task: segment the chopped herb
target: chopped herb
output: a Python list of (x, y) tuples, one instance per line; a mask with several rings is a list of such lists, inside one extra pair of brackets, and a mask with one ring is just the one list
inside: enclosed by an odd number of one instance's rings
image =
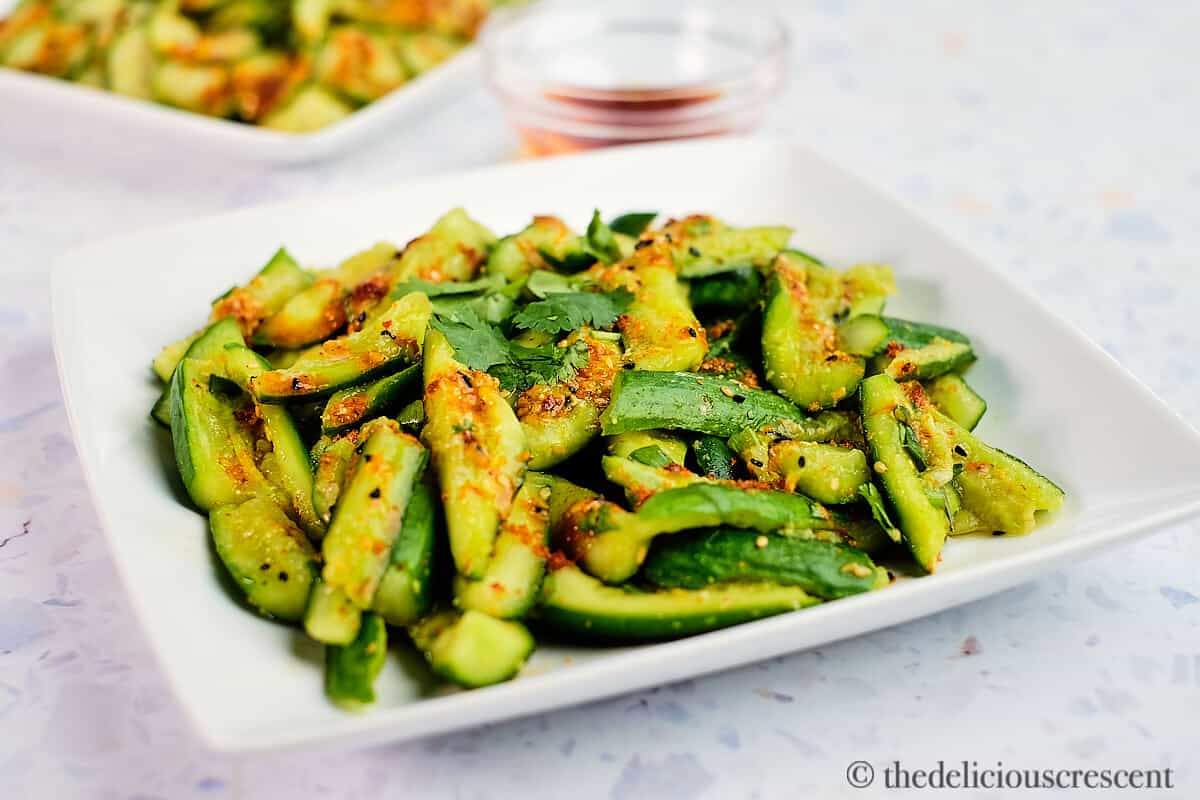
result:
[(916, 434), (907, 424), (901, 424), (900, 429), (901, 443), (903, 447), (912, 459), (918, 470), (923, 471), (927, 468), (927, 464), (924, 451)]
[(633, 295), (625, 289), (607, 293), (587, 292), (566, 292), (553, 294), (546, 298), (529, 304), (513, 318), (513, 324), (520, 328), (553, 334), (573, 331), (584, 325), (599, 329), (610, 328), (633, 301)]

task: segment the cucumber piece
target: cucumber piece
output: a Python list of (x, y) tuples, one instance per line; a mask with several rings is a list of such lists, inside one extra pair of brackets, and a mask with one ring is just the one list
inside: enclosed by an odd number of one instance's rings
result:
[(896, 293), (895, 279), (892, 270), (889, 266), (877, 264), (859, 264), (846, 269), (841, 275), (843, 304), (834, 316), (839, 319), (849, 319), (864, 314), (881, 315), (888, 297)]
[(681, 277), (689, 279), (742, 269), (766, 267), (787, 244), (793, 232), (791, 228), (780, 226), (734, 228), (712, 217), (704, 215), (694, 215), (677, 221), (672, 221), (649, 237), (651, 241), (664, 243), (668, 246), (674, 263)]
[(969, 386), (962, 376), (955, 373), (947, 373), (922, 384), (928, 397), (940, 411), (956, 423), (971, 432), (975, 428), (987, 410), (987, 402)]
[(415, 363), (397, 373), (367, 384), (338, 391), (331, 395), (324, 408), (321, 417), (322, 434), (336, 435), (373, 418), (388, 414), (400, 408), (412, 399), (413, 391), (419, 391), (421, 376), (421, 366)]
[(517, 234), (505, 237), (498, 242), (488, 258), (486, 270), (489, 274), (499, 275), (510, 281), (518, 280), (539, 269), (550, 269), (567, 272), (575, 272), (591, 266), (597, 259), (586, 250), (584, 239), (568, 227), (561, 219), (551, 216), (536, 216), (528, 227)]
[(169, 430), (170, 428), (170, 402), (169, 391), (163, 391), (159, 396), (152, 407), (150, 415), (153, 420)]
[(691, 431), (728, 438), (746, 428), (758, 429), (776, 424), (781, 420), (790, 420), (803, 427), (813, 424), (813, 419), (787, 400), (769, 391), (752, 389), (734, 381), (691, 373), (635, 370), (621, 372), (616, 376), (610, 404), (601, 416), (602, 434), (610, 435), (657, 428)]
[(876, 566), (867, 554), (840, 544), (815, 539), (722, 528), (717, 530), (688, 533), (661, 540), (653, 546), (642, 569), (642, 576), (651, 583), (664, 588), (702, 589), (711, 585), (730, 582), (767, 581), (783, 585), (798, 586), (810, 594), (825, 599), (836, 599), (888, 585), (887, 571)]
[(285, 348), (301, 348), (332, 336), (346, 324), (347, 318), (344, 302), (345, 292), (341, 284), (333, 279), (323, 279), (317, 281), (293, 296), (278, 311), (267, 317), (255, 331), (252, 338), (254, 344)]
[(727, 480), (732, 480), (736, 478), (737, 456), (724, 439), (714, 436), (702, 436), (692, 441), (691, 449), (701, 474), (713, 478)]
[(348, 645), (354, 641), (360, 630), (362, 618), (362, 610), (353, 603), (341, 588), (328, 585), (318, 578), (312, 588), (304, 614), (303, 624), (306, 632), (314, 640), (330, 645)]
[(262, 402), (283, 402), (302, 398), (313, 399), (329, 395), (340, 389), (361, 383), (419, 360), (426, 328), (432, 312), (429, 300), (422, 294), (414, 293), (394, 302), (385, 313), (357, 332), (325, 343), (317, 352), (302, 356), (290, 367), (265, 373), (253, 382), (254, 395)]
[(282, 105), (274, 109), (264, 117), (261, 123), (264, 127), (289, 133), (305, 133), (318, 130), (336, 123), (353, 113), (354, 108), (320, 86), (310, 85), (299, 89), (293, 97)]
[(409, 243), (391, 272), (395, 282), (419, 279), (437, 283), (447, 281), (466, 281), (472, 279), (480, 266), (487, 258), (496, 241), (495, 235), (486, 227), (469, 217), (463, 209), (456, 208), (439, 218), (428, 232)]
[[(169, 382), (176, 367), (191, 346), (205, 331), (200, 330), (180, 340), (164, 346), (152, 362), (152, 369), (155, 374), (164, 384)], [(237, 342), (242, 340), (239, 332)]]
[(539, 473), (528, 472), (524, 483), (514, 498), (513, 507), (498, 534), (493, 553), (482, 578), (477, 580), (456, 576), (454, 582), (455, 603), (462, 610), (472, 609), (495, 617), (508, 619), (523, 617), (533, 605), (544, 574), (549, 542), (549, 501), (552, 489)]
[(331, 521), (333, 510), (344, 486), (346, 474), (356, 457), (355, 450), (359, 436), (345, 436), (334, 439), (323, 437), (314, 447), (310, 460), (313, 465), (313, 506), (318, 517), (326, 526)]
[(936, 340), (917, 349), (903, 349), (893, 354), (889, 353), (879, 357), (873, 368), (886, 374), (898, 381), (927, 380), (949, 372), (961, 371), (975, 361), (975, 355), (971, 345), (943, 340)]
[(671, 463), (683, 465), (687, 452), (687, 444), (679, 437), (663, 431), (648, 429), (623, 433), (610, 437), (608, 441), (608, 450), (610, 454), (622, 458), (629, 458), (636, 452), (652, 448), (660, 450)]
[(426, 425), (421, 434), (430, 448), (445, 510), (452, 556), (458, 572), (470, 578), (483, 578), (501, 520), (507, 516), (517, 489), (523, 479), (528, 455), (522, 426), (501, 393), (497, 380), (486, 373), (468, 370), (454, 358), (453, 348), (436, 328), (426, 336), (424, 367)]
[(171, 428), (176, 464), (183, 483), (194, 505), (206, 512), (221, 506), (238, 504), (262, 492), (269, 492), (269, 485), (259, 468), (253, 433), (235, 416), (244, 409), (244, 400), (215, 393), (210, 386), (212, 380), (222, 378), (221, 367), (217, 362), (186, 357), (176, 369), (170, 387)]
[(946, 415), (934, 412), (937, 422), (947, 433), (952, 444), (956, 476), (954, 483), (961, 495), (961, 509), (954, 516), (954, 530), (956, 534), (974, 530), (1019, 535), (1028, 534), (1037, 526), (1038, 514), (1057, 511), (1064, 501), (1065, 493), (1061, 488), (1016, 457), (984, 443)]
[(327, 646), (325, 654), (325, 690), (328, 697), (340, 706), (350, 709), (373, 703), (375, 699), (374, 683), (382, 669), (387, 656), (387, 631), (383, 618), (373, 613), (364, 613), (358, 634), (350, 644), (342, 646)]
[(602, 471), (608, 480), (624, 489), (627, 500), (635, 509), (651, 496), (667, 489), (682, 487), (707, 480), (677, 464), (669, 465), (665, 467), (656, 467), (633, 459), (614, 456), (604, 456), (601, 460)]
[[(348, 289), (358, 286), (381, 274), (387, 273), (399, 256), (399, 250), (393, 242), (381, 241), (352, 255), (341, 262), (336, 267), (320, 272), (320, 277), (332, 279)], [(398, 295), (390, 299), (399, 299)]]
[(609, 267), (602, 265), (601, 284), (608, 292), (622, 287), (634, 293), (634, 300), (618, 321), (617, 326), (622, 335), (626, 360), (637, 369), (662, 371), (691, 370), (700, 365), (707, 351), (706, 333), (691, 308), (686, 285), (679, 280), (666, 255), (656, 255), (653, 248), (644, 248), (628, 260), (633, 270), (621, 270), (618, 265)]
[(512, 679), (520, 670), (535, 647), (534, 639), (523, 625), (515, 621), (501, 620), (471, 609), (461, 613), (448, 609), (435, 613), (409, 628), (414, 643), (423, 654), (436, 674), (461, 686), (472, 688), (490, 685)]
[(913, 457), (905, 430), (918, 413), (900, 385), (887, 375), (875, 375), (863, 381), (860, 390), (863, 417), (862, 422), (876, 479), (893, 512), (891, 516), (899, 527), (904, 542), (921, 568), (930, 574), (935, 570), (942, 547), (949, 532), (949, 521), (944, 509), (934, 505), (927, 492), (927, 486)]
[(619, 344), (577, 332), (564, 339), (564, 346), (570, 347), (581, 341), (587, 348), (587, 361), (569, 380), (551, 384), (537, 383), (519, 395), (513, 408), (522, 426), (530, 455), (529, 469), (546, 469), (559, 463), (583, 449), (599, 431), (601, 411), (608, 401), (614, 377), (620, 370), (621, 350)]
[(468, 43), (465, 39), (433, 31), (416, 31), (401, 35), (396, 42), (398, 53), (409, 71), (414, 75), (419, 75), (437, 66), (450, 58)]
[(324, 37), (328, 29), (330, 18), (336, 5), (335, 0), (291, 0), (291, 16), (295, 30), (301, 40), (310, 43), (318, 41)]
[(218, 117), (228, 117), (233, 112), (233, 97), (229, 70), (225, 66), (212, 64), (192, 64), (180, 61), (165, 61), (160, 63), (152, 74), (151, 81), (153, 97), (160, 102), (186, 110)]
[(385, 38), (358, 27), (343, 25), (332, 29), (317, 48), (313, 60), (313, 75), (318, 82), (355, 103), (364, 104), (374, 101), (405, 83), (408, 75), (398, 56)]
[(201, 360), (222, 359), (225, 346), (229, 344), (242, 344), (243, 340), (241, 332), (234, 320), (217, 320), (204, 329), (164, 348), (155, 359), (152, 366), (156, 374), (167, 383), (151, 411), (151, 417), (170, 428), (170, 383), (172, 375), (180, 362), (185, 356)]
[(128, 29), (119, 34), (106, 53), (105, 58), (108, 88), (119, 94), (141, 99), (151, 99), (153, 94), (152, 76), (154, 69), (154, 55), (145, 26), (136, 26)]
[(409, 625), (429, 612), (432, 601), (434, 552), (437, 533), (436, 502), (434, 490), (424, 482), (414, 486), (412, 495), (405, 510), (401, 530), (392, 547), (391, 559), (372, 601), (372, 609), (377, 612), (390, 624), (398, 626)]
[(691, 529), (725, 526), (750, 529), (761, 532), (829, 530), (836, 531), (844, 527), (844, 522), (824, 508), (802, 496), (773, 491), (746, 489), (741, 486), (702, 482), (661, 491), (648, 498), (636, 512), (629, 512), (610, 502), (599, 500), (578, 503), (567, 511), (559, 535), (563, 549), (591, 574), (608, 583), (620, 583), (632, 576), (644, 560), (650, 543), (658, 536)]
[(584, 638), (606, 640), (649, 640), (674, 638), (696, 634), (814, 605), (821, 601), (800, 588), (769, 583), (735, 583), (707, 587), (700, 590), (670, 589), (648, 592), (622, 586), (607, 586), (572, 565), (552, 571), (544, 580), (538, 612), (539, 621), (549, 627)]
[(832, 318), (841, 299), (841, 282), (832, 270), (784, 253), (775, 262), (768, 280), (762, 334), (762, 344), (766, 380), (782, 394), (802, 407), (814, 411), (835, 405), (854, 391), (865, 373), (864, 359), (838, 349)]
[(394, 423), (376, 426), (364, 443), (361, 456), (340, 497), (321, 548), (325, 563), (321, 577), (328, 586), (342, 589), (350, 600), (361, 609), (369, 609), (377, 588), (389, 564), (394, 542), (400, 532), (407, 505), (427, 460), (427, 451), (415, 438), (404, 433)]
[(875, 315), (865, 314), (851, 318), (837, 327), (837, 339), (839, 348), (848, 353), (861, 356), (873, 356), (883, 351), (891, 340), (891, 330), (884, 318)]
[(595, 499), (600, 496), (591, 490), (577, 485), (563, 478), (547, 473), (538, 473), (551, 491), (548, 503), (548, 520), (550, 529), (552, 533), (559, 530), (567, 518), (567, 512), (574, 505), (582, 501)]
[(797, 441), (783, 441), (770, 446), (768, 470), (779, 476), (779, 484), (785, 491), (801, 493), (821, 503), (833, 505), (849, 503), (858, 499), (858, 488), (871, 480), (865, 453), (859, 449), (828, 444)]
[(240, 504), (214, 508), (209, 515), (210, 529), (218, 556), (250, 604), (266, 615), (288, 621), (298, 621), (303, 616), (311, 588), (317, 577), (317, 555), (304, 534), (274, 502), (260, 498), (252, 498)]
[[(290, 501), (289, 505), (300, 524), (311, 537), (319, 538), (325, 533), (325, 525), (314, 508), (314, 479), (308, 452), (291, 413), (284, 406), (258, 405), (257, 412), (263, 422), (263, 428), (267, 439), (271, 444), (271, 463), (276, 467), (278, 482)], [(266, 360), (242, 344), (228, 344), (224, 349), (226, 375), (243, 390), (248, 392), (253, 381), (271, 368)]]
[(689, 291), (691, 305), (697, 310), (739, 312), (756, 305), (762, 293), (763, 281), (758, 271), (754, 269), (738, 269), (729, 272), (691, 281)]
[(251, 334), (264, 319), (283, 310), (290, 300), (314, 284), (312, 275), (303, 269), (284, 248), (280, 248), (247, 284), (233, 288), (213, 302), (210, 319), (215, 320), (226, 317), (234, 317), (240, 324), (244, 333)]

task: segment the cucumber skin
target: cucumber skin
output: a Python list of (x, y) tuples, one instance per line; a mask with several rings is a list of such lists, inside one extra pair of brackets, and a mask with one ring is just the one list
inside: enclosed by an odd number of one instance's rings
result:
[(701, 474), (717, 479), (732, 480), (736, 478), (736, 470), (737, 456), (724, 439), (713, 436), (704, 436), (694, 440), (692, 444), (692, 450)]
[(565, 566), (549, 574), (544, 582), (536, 619), (548, 627), (583, 638), (613, 641), (660, 640), (697, 634), (817, 604), (819, 600), (797, 587), (761, 583), (714, 586), (700, 590), (672, 589), (650, 592), (634, 592), (622, 587), (608, 586), (572, 566)]
[(614, 385), (611, 403), (601, 417), (602, 433), (607, 436), (641, 430), (661, 428), (693, 431), (726, 438), (746, 428), (760, 429), (782, 420), (804, 423), (809, 421), (808, 415), (787, 400), (771, 392), (749, 388), (733, 381), (682, 372), (659, 372), (635, 370), (619, 373)]
[(330, 699), (339, 705), (351, 709), (375, 702), (374, 683), (384, 664), (387, 653), (387, 628), (381, 616), (369, 612), (363, 614), (358, 634), (350, 644), (342, 646), (332, 645), (325, 648), (325, 690)]
[(406, 508), (400, 532), (393, 544), (390, 561), (372, 601), (372, 610), (378, 613), (391, 625), (402, 626), (410, 624), (429, 612), (433, 597), (433, 574), (438, 524), (435, 492), (427, 483), (416, 483)]
[(898, 405), (913, 411), (900, 385), (886, 375), (877, 375), (864, 380), (860, 388), (863, 427), (878, 485), (892, 510), (903, 539), (918, 565), (927, 573), (934, 572), (943, 545), (949, 533), (949, 522), (944, 512), (933, 506), (927, 497), (917, 468), (901, 444), (900, 425), (893, 414)]
[(692, 281), (689, 290), (690, 302), (694, 308), (717, 311), (742, 311), (755, 305), (761, 296), (763, 281), (756, 269), (739, 269), (730, 272)]
[(877, 567), (866, 554), (840, 544), (813, 539), (759, 533), (738, 529), (723, 528), (715, 530), (691, 532), (663, 539), (655, 543), (642, 569), (642, 576), (651, 583), (664, 588), (701, 589), (716, 583), (758, 581), (798, 586), (813, 595), (825, 599), (834, 599), (868, 591), (887, 582), (886, 572)]

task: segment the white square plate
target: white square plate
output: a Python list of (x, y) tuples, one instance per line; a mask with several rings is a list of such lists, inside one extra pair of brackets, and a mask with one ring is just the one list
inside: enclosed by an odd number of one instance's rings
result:
[[(991, 267), (886, 197), (807, 150), (782, 142), (732, 139), (623, 149), (423, 180), (376, 192), (309, 199), (232, 213), (84, 247), (61, 257), (52, 275), (56, 354), (79, 451), (114, 555), (145, 629), (181, 701), (206, 739), (220, 750), (255, 750), (328, 740), (367, 742), (421, 736), (594, 699), (730, 667), (880, 628), (963, 603), (1033, 577), (1051, 565), (1200, 511), (1200, 437), (1091, 342)], [(557, 213), (581, 227), (596, 206), (608, 213), (649, 208), (673, 214), (704, 210), (741, 224), (783, 223), (796, 227), (796, 243), (837, 265), (871, 260), (895, 265), (901, 290), (892, 312), (953, 326), (971, 335), (982, 356), (970, 378), (991, 405), (979, 431), (983, 438), (1027, 459), (1066, 488), (1069, 501), (1053, 523), (1025, 538), (965, 538), (948, 542), (939, 574), (810, 609), (672, 643), (617, 649), (541, 648), (518, 680), (488, 689), (451, 693), (433, 691), (420, 671), (393, 655), (379, 681), (379, 704), (358, 716), (338, 711), (323, 698), (320, 653), (296, 631), (258, 619), (232, 603), (219, 585), (203, 519), (173, 494), (163, 436), (146, 415), (159, 390), (147, 366), (160, 346), (196, 328), (211, 298), (253, 273), (282, 241), (306, 264), (329, 264), (384, 237), (401, 243), (420, 233), (442, 212), (458, 204), (499, 231), (518, 230), (535, 213)]]
[(21, 111), (19, 124), (42, 135), (61, 136), (73, 142), (82, 133), (91, 141), (99, 133), (107, 134), (104, 142), (116, 141), (127, 147), (131, 136), (140, 136), (251, 163), (303, 163), (341, 155), (397, 126), (418, 123), (418, 113), (458, 92), (479, 76), (479, 52), (472, 44), (443, 63), (342, 120), (312, 133), (294, 134), (208, 116), (36, 74), (0, 67), (0, 108)]

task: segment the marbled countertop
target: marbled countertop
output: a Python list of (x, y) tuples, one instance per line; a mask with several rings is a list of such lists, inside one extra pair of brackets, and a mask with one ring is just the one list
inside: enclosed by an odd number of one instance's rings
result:
[[(1176, 526), (983, 601), (849, 641), (704, 679), (427, 741), (364, 750), (234, 758), (207, 753), (184, 720), (132, 616), (107, 552), (72, 446), (55, 371), (48, 323), (47, 266), (60, 250), (96, 238), (318, 190), (344, 190), (511, 158), (515, 145), (484, 90), (475, 90), (389, 141), (348, 159), (301, 169), (233, 168), (153, 142), (127, 141), (86, 152), (11, 124), (15, 108), (0, 114), (0, 580), (0, 797), (60, 798), (533, 797), (692, 798), (825, 796), (846, 793), (844, 772), (854, 758), (929, 767), (939, 758), (1032, 767), (1173, 767), (1184, 798), (1200, 791), (1200, 544), (1196, 523)], [(1194, 425), (1200, 424), (1200, 273), (1200, 159), (1195, 51), (1200, 19), (1186, 2), (907, 3), (778, 0), (794, 23), (796, 51), (790, 83), (766, 128), (798, 138), (896, 192), (1017, 278), (1099, 342)]]

